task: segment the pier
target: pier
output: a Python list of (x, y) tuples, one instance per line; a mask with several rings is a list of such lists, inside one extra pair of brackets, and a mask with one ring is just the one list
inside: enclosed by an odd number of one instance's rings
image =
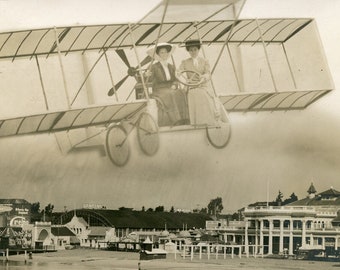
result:
[[(234, 258), (237, 255), (240, 259), (243, 256), (247, 258), (251, 256), (255, 258), (259, 256), (254, 252), (259, 247), (255, 245), (247, 245), (249, 248), (248, 252), (245, 252), (246, 248), (246, 245), (226, 245), (222, 244), (202, 245), (194, 245), (182, 245), (182, 250), (176, 250), (175, 255), (175, 260), (178, 252), (182, 257), (183, 259), (190, 258), (192, 261), (194, 257), (198, 255), (198, 259), (217, 259), (221, 258), (225, 259), (228, 257)], [(253, 252), (249, 252), (250, 249)], [(261, 256), (263, 259), (263, 253)]]

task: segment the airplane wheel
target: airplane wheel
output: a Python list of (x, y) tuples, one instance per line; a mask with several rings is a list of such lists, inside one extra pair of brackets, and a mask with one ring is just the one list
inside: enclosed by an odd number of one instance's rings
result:
[(140, 116), (137, 123), (137, 136), (139, 145), (144, 154), (148, 155), (149, 156), (153, 156), (158, 151), (159, 145), (159, 139), (158, 126), (154, 119), (153, 118), (149, 113), (143, 112)]
[(212, 127), (206, 128), (206, 132), (208, 140), (214, 148), (220, 149), (225, 148), (228, 143), (231, 136), (231, 128), (230, 123), (221, 122), (218, 127)]
[(106, 138), (106, 147), (108, 155), (113, 164), (114, 164), (121, 167), (125, 165), (128, 161), (130, 156), (130, 147), (127, 138), (127, 133), (123, 126), (119, 125), (114, 125), (108, 130)]

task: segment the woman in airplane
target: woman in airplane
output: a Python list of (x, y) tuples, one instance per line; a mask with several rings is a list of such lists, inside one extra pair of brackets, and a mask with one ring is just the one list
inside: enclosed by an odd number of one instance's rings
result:
[(152, 82), (152, 96), (160, 99), (163, 108), (159, 108), (158, 121), (158, 126), (169, 126), (185, 124), (188, 118), (187, 106), (185, 99), (185, 94), (182, 90), (178, 88), (178, 83), (175, 74), (175, 66), (167, 62), (173, 52), (175, 47), (168, 43), (159, 43), (156, 48), (148, 51), (149, 55), (159, 61), (152, 65), (150, 71), (145, 74), (149, 77), (148, 81)]
[(201, 42), (198, 40), (188, 40), (185, 44), (186, 49), (190, 55), (190, 58), (183, 60), (177, 72), (177, 76), (181, 76), (180, 74), (184, 71), (188, 71), (186, 77), (191, 77), (194, 82), (196, 78), (197, 85), (190, 86), (188, 90), (188, 104), (189, 108), (190, 124), (196, 126), (214, 126), (218, 125), (218, 121), (228, 122), (225, 115), (227, 114), (222, 112), (224, 109), (215, 95), (212, 88), (209, 84), (209, 80), (211, 79), (210, 66), (208, 60), (199, 56), (201, 46)]

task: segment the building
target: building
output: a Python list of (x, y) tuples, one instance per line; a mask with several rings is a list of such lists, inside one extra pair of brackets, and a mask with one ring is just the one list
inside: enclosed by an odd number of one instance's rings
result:
[(15, 226), (22, 222), (22, 221), (29, 220), (30, 216), (31, 204), (27, 201), (23, 199), (0, 199), (0, 227), (5, 227), (9, 225), (14, 225)]
[(95, 209), (90, 209), (84, 208), (62, 213), (52, 213), (57, 216), (55, 219), (57, 224), (67, 224), (71, 230), (77, 230), (82, 232), (90, 227), (102, 226), (106, 227), (115, 228), (116, 232), (116, 236), (120, 238), (125, 237), (133, 231), (163, 231), (166, 225), (168, 232), (176, 232), (181, 230), (184, 225), (188, 228), (204, 228), (206, 220), (212, 220), (207, 214), (193, 213), (180, 213), (148, 211), (135, 211), (131, 209), (124, 208), (123, 210)]
[(88, 236), (90, 232), (88, 223), (82, 217), (78, 217), (75, 213), (71, 220), (67, 223), (64, 225), (67, 227), (73, 232), (79, 241), (80, 242), (80, 246), (89, 246), (88, 240)]
[[(164, 248), (165, 244), (172, 242), (181, 246), (197, 236), (193, 236), (183, 227), (190, 228), (204, 228), (205, 221), (212, 219), (205, 214), (193, 213), (183, 213), (140, 211), (133, 211), (132, 209), (122, 208), (119, 210), (111, 210), (99, 207), (94, 209), (84, 208), (57, 214), (55, 219), (59, 224), (63, 224), (69, 228), (76, 236), (79, 240), (82, 247), (97, 248), (104, 248), (109, 247), (114, 250), (134, 250), (138, 249), (140, 244), (148, 238), (156, 244)], [(189, 235), (181, 235), (186, 232)]]
[(118, 237), (116, 237), (116, 232), (114, 227), (102, 226), (91, 226), (87, 223), (83, 217), (78, 217), (75, 210), (74, 215), (71, 220), (64, 225), (68, 228), (73, 232), (78, 240), (81, 247), (102, 248), (106, 248), (108, 242), (113, 242), (118, 241)]
[(24, 249), (49, 250), (54, 250), (54, 245), (52, 244), (51, 222), (35, 222), (34, 224), (30, 224), (27, 222), (23, 222), (23, 223), (12, 226), (9, 225), (0, 229), (0, 249), (8, 248), (17, 250)]
[(338, 253), (340, 244), (340, 192), (332, 188), (317, 194), (315, 187), (312, 183), (307, 191), (308, 195), (307, 197), (284, 206), (258, 206), (246, 207), (243, 211), (244, 221), (237, 221), (229, 222), (225, 220), (207, 222), (207, 230), (217, 231), (224, 236), (225, 242), (237, 243), (245, 245), (245, 252), (249, 253), (249, 246), (255, 246), (254, 252), (261, 254), (281, 254), (287, 251), (291, 256), (299, 249), (311, 249), (316, 248), (323, 249), (329, 254)]
[(79, 244), (79, 240), (77, 239), (75, 235), (68, 227), (62, 225), (59, 225), (51, 227), (51, 245), (53, 245), (55, 250), (61, 250), (69, 248), (73, 245), (75, 245)]
[(115, 228), (110, 227), (98, 226), (91, 226), (93, 227), (89, 227), (90, 232), (88, 235), (88, 246), (94, 248), (105, 248), (107, 247), (107, 243), (112, 242), (118, 241), (118, 239), (115, 235)]

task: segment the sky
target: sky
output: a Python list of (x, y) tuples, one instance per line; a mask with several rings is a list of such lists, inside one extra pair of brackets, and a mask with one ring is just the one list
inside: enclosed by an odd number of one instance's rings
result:
[[(114, 209), (124, 206), (140, 209), (144, 206), (148, 208), (164, 205), (167, 210), (173, 206), (178, 209), (206, 208), (211, 198), (222, 197), (225, 212), (232, 212), (256, 201), (274, 200), (280, 189), (286, 199), (294, 192), (300, 198), (304, 198), (311, 181), (319, 193), (331, 187), (340, 190), (340, 170), (338, 165), (340, 161), (340, 124), (338, 120), (340, 116), (340, 97), (337, 89), (340, 84), (340, 52), (338, 48), (340, 37), (340, 0), (247, 0), (240, 18), (295, 17), (315, 18), (325, 54), (334, 83), (335, 90), (302, 111), (251, 113), (229, 113), (232, 126), (232, 136), (228, 146), (221, 150), (213, 149), (208, 143), (204, 133), (196, 131), (160, 134), (161, 146), (155, 157), (145, 157), (139, 149), (134, 134), (130, 137), (132, 152), (131, 159), (125, 167), (119, 168), (112, 165), (108, 159), (94, 152), (64, 155), (60, 153), (54, 135), (39, 135), (4, 138), (0, 139), (0, 181), (1, 185), (0, 198), (23, 198), (31, 202), (39, 201), (42, 206), (52, 202), (59, 211), (65, 206), (69, 209), (78, 208), (87, 203), (101, 204)], [(93, 24), (124, 22), (138, 19), (156, 5), (158, 1), (148, 0), (144, 1), (132, 0), (121, 1), (109, 0), (96, 1), (16, 0), (1, 0), (0, 5), (0, 31), (34, 28), (58, 25)], [(8, 117), (32, 110), (27, 104), (28, 100), (34, 100), (34, 92), (21, 97), (17, 93), (6, 91), (6, 84), (0, 75), (0, 90), (4, 94), (1, 98), (0, 118)], [(16, 63), (11, 66), (1, 63), (0, 72), (8, 71), (15, 72)], [(24, 73), (30, 73), (28, 66)]]

